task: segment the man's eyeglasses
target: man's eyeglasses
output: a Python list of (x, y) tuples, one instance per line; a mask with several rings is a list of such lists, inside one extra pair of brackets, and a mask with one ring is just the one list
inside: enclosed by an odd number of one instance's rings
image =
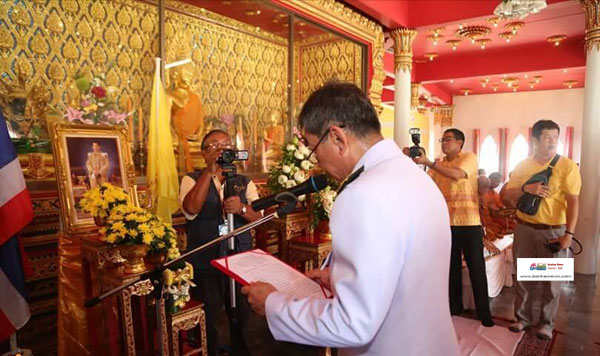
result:
[(219, 149), (231, 149), (234, 147), (232, 143), (228, 142), (216, 142), (208, 144), (203, 148), (203, 149), (207, 151), (215, 151)]
[(438, 140), (440, 143), (445, 142), (449, 142), (453, 140), (455, 140), (455, 138), (453, 137), (443, 137)]
[[(320, 138), (317, 143), (311, 151), (307, 157), (306, 160), (309, 160), (310, 158), (316, 150), (319, 145), (323, 142), (325, 138), (328, 134), (332, 126), (329, 126)], [(303, 143), (308, 147), (308, 143), (306, 139), (304, 138), (302, 138)], [(344, 125), (338, 125), (338, 127), (343, 129), (346, 126)]]

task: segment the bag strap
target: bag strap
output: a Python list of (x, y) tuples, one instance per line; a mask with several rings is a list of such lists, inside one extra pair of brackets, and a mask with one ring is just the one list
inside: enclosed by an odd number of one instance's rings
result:
[(559, 154), (556, 154), (550, 163), (548, 167), (548, 168), (553, 169), (558, 160), (559, 160), (560, 156)]

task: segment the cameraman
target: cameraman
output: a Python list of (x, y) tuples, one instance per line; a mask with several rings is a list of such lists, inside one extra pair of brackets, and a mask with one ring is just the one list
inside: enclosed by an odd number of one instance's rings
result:
[[(557, 153), (560, 128), (556, 123), (550, 120), (539, 120), (532, 126), (532, 135), (534, 146), (534, 155), (519, 163), (513, 171), (506, 188), (501, 194), (501, 198), (507, 203), (514, 203), (526, 193), (543, 198), (535, 215), (529, 215), (517, 210), (517, 223), (514, 233), (513, 253), (515, 266), (518, 258), (565, 258), (578, 220), (579, 194), (581, 186), (581, 177), (577, 166), (572, 160), (560, 156), (553, 169), (547, 185), (539, 183), (526, 184), (530, 177), (547, 168)], [(541, 303), (541, 314), (537, 332), (537, 336), (542, 339), (551, 339), (560, 296), (560, 281), (541, 281), (542, 286)], [(519, 332), (529, 327), (533, 322), (532, 304), (535, 297), (537, 284), (529, 281), (517, 281), (514, 306), (517, 322), (509, 326), (510, 331)], [(546, 247), (547, 243), (558, 243), (560, 250), (555, 252)]]
[[(212, 130), (205, 135), (201, 143), (202, 153), (207, 165), (205, 169), (187, 174), (182, 179), (179, 198), (183, 213), (187, 220), (187, 228), (188, 250), (201, 246), (217, 237), (222, 226), (226, 226), (225, 218), (228, 213), (234, 214), (234, 224), (236, 228), (261, 217), (261, 212), (252, 211), (250, 203), (259, 198), (256, 186), (248, 177), (240, 175), (233, 178), (233, 196), (224, 199), (225, 178), (222, 167), (217, 162), (224, 149), (232, 149), (233, 145), (227, 133), (221, 130)], [(232, 323), (232, 315), (230, 310), (229, 279), (211, 266), (209, 261), (227, 255), (227, 240), (219, 244), (196, 254), (190, 260), (194, 267), (194, 282), (197, 287), (192, 289), (194, 297), (204, 303), (209, 355), (219, 355), (218, 321), (221, 308), (224, 304), (229, 318), (231, 344), (234, 355), (249, 355), (247, 332), (248, 310), (247, 302), (240, 292), (239, 284), (236, 289), (238, 323)], [(249, 231), (235, 237), (235, 253), (252, 249), (252, 238)]]
[(448, 205), (452, 237), (452, 246), (451, 251), (449, 293), (451, 315), (458, 315), (463, 312), (462, 293), (462, 262), (461, 251), (464, 256), (469, 272), (476, 306), (477, 316), (483, 326), (490, 327), (494, 325), (489, 306), (486, 269), (483, 254), (483, 234), (479, 212), (477, 179), (478, 169), (477, 157), (473, 153), (462, 151), (465, 139), (463, 132), (453, 128), (445, 131), (441, 140), (444, 158), (433, 162), (423, 155), (412, 158), (418, 164), (422, 164), (428, 167), (430, 175), (442, 193)]

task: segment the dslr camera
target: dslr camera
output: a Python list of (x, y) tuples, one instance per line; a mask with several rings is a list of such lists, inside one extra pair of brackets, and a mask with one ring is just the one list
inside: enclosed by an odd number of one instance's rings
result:
[(409, 148), (409, 157), (412, 158), (421, 156), (424, 152), (423, 148), (419, 146), (420, 142), (420, 129), (418, 128), (413, 128), (409, 129), (409, 131), (410, 136), (411, 134), (411, 139), (414, 145), (413, 146)]
[(248, 160), (249, 154), (247, 150), (242, 150), (226, 149), (222, 151), (221, 156), (217, 159), (217, 163), (222, 166), (226, 165), (230, 165), (237, 161), (243, 161)]

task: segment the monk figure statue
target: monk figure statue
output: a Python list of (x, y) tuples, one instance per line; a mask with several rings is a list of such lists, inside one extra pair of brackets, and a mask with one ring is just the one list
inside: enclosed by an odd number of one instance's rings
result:
[(202, 134), (204, 123), (204, 111), (199, 96), (191, 90), (191, 72), (181, 69), (174, 73), (173, 77), (174, 79), (172, 88), (168, 93), (172, 103), (171, 110), (173, 124), (185, 157), (185, 168), (188, 173), (194, 171), (190, 147), (188, 140), (196, 141)]
[(285, 131), (282, 122), (281, 113), (277, 110), (272, 110), (269, 114), (268, 122), (271, 125), (264, 130), (263, 135), (262, 159), (263, 171), (268, 171), (269, 167), (277, 163), (281, 159), (282, 153), (281, 149), (285, 139)]

